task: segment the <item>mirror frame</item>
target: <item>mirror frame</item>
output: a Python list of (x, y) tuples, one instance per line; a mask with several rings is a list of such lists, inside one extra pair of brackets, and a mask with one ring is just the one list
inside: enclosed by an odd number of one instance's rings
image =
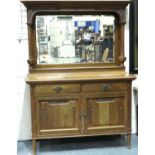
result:
[[(110, 1), (106, 0), (94, 1), (84, 1), (80, 0), (56, 1), (48, 0), (50, 1), (36, 0), (21, 0), (22, 4), (23, 2), (27, 8), (27, 22), (28, 26), (29, 48), (29, 60), (28, 58), (29, 70), (30, 72), (47, 71), (58, 71), (62, 70), (64, 71), (77, 70), (81, 70), (85, 69), (89, 70), (96, 69), (114, 69), (123, 70), (125, 69), (124, 64), (124, 63), (126, 59), (124, 55), (124, 26), (126, 22), (126, 7), (129, 3), (131, 1), (127, 0), (114, 0)], [(115, 18), (115, 59), (114, 63), (105, 63), (101, 62), (97, 63), (72, 64), (48, 64), (44, 65), (40, 64), (37, 64), (37, 57), (36, 38), (35, 19), (36, 15), (113, 15)]]

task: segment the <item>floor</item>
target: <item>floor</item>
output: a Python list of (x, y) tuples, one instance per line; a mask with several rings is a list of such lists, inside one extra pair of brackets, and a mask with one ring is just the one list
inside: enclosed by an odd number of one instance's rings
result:
[[(42, 140), (37, 142), (37, 155), (138, 155), (138, 139), (136, 135), (132, 135), (132, 144), (131, 149), (127, 149), (127, 143), (126, 136), (106, 136), (96, 137), (78, 138), (58, 139), (52, 140)], [(31, 152), (31, 141), (22, 141), (17, 143), (17, 154), (20, 155), (32, 155)]]

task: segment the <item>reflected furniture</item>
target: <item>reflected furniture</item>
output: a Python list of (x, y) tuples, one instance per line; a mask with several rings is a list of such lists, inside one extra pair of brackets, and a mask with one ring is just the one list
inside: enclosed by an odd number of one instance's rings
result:
[(27, 8), (27, 15), (29, 54), (28, 62), (29, 66), (29, 73), (25, 81), (30, 85), (31, 103), (32, 129), (32, 140), (33, 154), (36, 155), (36, 141), (40, 139), (95, 136), (104, 135), (127, 135), (128, 148), (130, 148), (131, 138), (131, 92), (132, 82), (136, 77), (125, 72), (125, 68), (124, 63), (126, 59), (124, 55), (124, 28), (126, 21), (126, 7), (130, 1), (128, 0), (101, 0), (97, 1), (93, 0), (89, 1), (75, 0), (60, 1), (46, 0), (20, 0)]

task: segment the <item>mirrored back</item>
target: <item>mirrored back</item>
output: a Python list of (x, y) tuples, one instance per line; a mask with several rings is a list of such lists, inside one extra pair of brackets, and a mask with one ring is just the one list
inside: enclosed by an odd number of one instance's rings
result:
[(102, 15), (36, 15), (36, 34), (37, 56), (37, 64), (66, 64), (89, 63), (96, 63), (100, 62), (105, 63), (114, 63), (115, 59), (115, 48), (114, 44), (115, 40), (115, 20), (114, 16)]

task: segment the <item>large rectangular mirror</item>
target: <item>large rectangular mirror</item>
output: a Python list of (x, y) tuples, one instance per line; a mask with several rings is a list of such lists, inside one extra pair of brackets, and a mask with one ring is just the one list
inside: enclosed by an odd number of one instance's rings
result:
[(115, 40), (115, 20), (114, 16), (102, 15), (37, 15), (36, 18), (36, 34), (37, 56), (37, 64), (58, 64), (93, 63), (101, 62), (106, 63), (114, 63), (115, 59), (115, 48), (114, 44)]

